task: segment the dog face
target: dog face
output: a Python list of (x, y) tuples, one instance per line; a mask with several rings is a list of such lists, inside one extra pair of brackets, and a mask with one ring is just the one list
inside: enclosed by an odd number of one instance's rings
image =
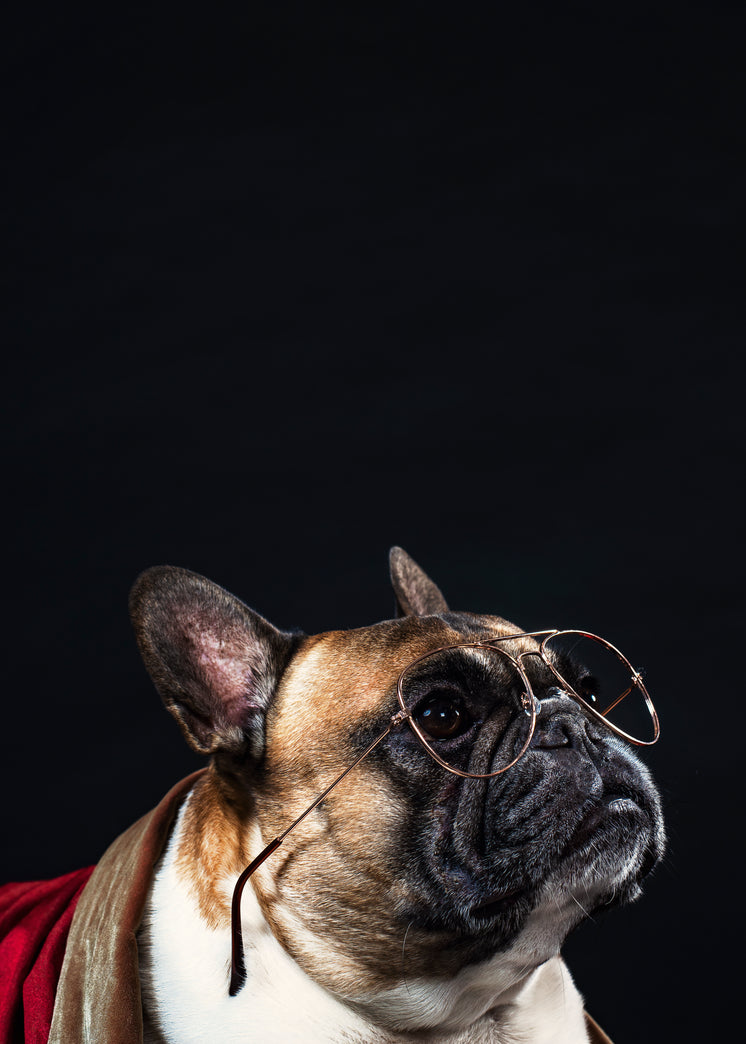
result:
[[(264, 918), (284, 948), (312, 978), (346, 1001), (391, 1014), (404, 980), (450, 981), (498, 965), (509, 979), (557, 953), (566, 935), (587, 912), (635, 898), (643, 878), (662, 854), (663, 832), (659, 798), (649, 775), (629, 748), (556, 688), (556, 680), (539, 657), (526, 657), (526, 671), (541, 708), (530, 748), (510, 770), (488, 779), (464, 778), (445, 771), (427, 752), (406, 723), (392, 730), (365, 760), (307, 817), (252, 879)], [(519, 631), (500, 617), (449, 612), (440, 591), (402, 551), (392, 553), (392, 575), (400, 617), (368, 627), (308, 637), (281, 633), (216, 586), (182, 570), (160, 569), (144, 574), (133, 591), (133, 618), (147, 666), (192, 746), (213, 755), (214, 807), (196, 805), (192, 814), (233, 823), (219, 843), (232, 853), (232, 864), (215, 856), (216, 874), (234, 875), (272, 838), (280, 835), (386, 728), (396, 710), (396, 681), (405, 666), (432, 649)], [(462, 651), (452, 650), (430, 683), (441, 692), (463, 675)], [(538, 649), (533, 638), (514, 639), (514, 654)], [(466, 734), (454, 742), (474, 745)]]

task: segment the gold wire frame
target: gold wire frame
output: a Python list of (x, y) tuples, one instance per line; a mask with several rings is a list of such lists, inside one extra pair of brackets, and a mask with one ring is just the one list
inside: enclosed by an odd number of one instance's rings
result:
[[(433, 759), (446, 770), (461, 777), (482, 779), (491, 778), (508, 770), (522, 758), (531, 742), (536, 727), (536, 704), (530, 684), (519, 660), (502, 649), (495, 648), (491, 642), (473, 642), (448, 645), (429, 651), (414, 660), (400, 673), (397, 684), (397, 698), (408, 725)], [(449, 650), (462, 648), (488, 650), (506, 659), (517, 671), (525, 687), (522, 697), (523, 709), (531, 718), (528, 733), (524, 743), (517, 755), (508, 764), (493, 772), (480, 774), (461, 770), (445, 762), (429, 743), (406, 704), (403, 692), (404, 683), (408, 673), (423, 661)]]
[[(386, 727), (346, 769), (279, 835), (252, 861), (239, 877), (234, 888), (231, 912), (232, 949), (229, 994), (234, 997), (241, 989), (246, 979), (240, 914), (241, 896), (246, 883), (254, 872), (279, 846), (288, 834), (358, 765), (396, 728), (406, 722), (429, 755), (445, 770), (461, 777), (482, 779), (497, 776), (508, 770), (524, 755), (532, 740), (536, 724), (536, 699), (521, 662), (529, 656), (539, 656), (552, 673), (561, 683), (565, 692), (579, 703), (589, 714), (621, 738), (637, 746), (649, 746), (657, 742), (660, 734), (659, 719), (641, 676), (615, 646), (596, 635), (585, 631), (551, 629), (539, 631), (514, 633), (470, 642), (456, 643), (431, 650), (412, 661), (400, 672), (397, 683), (397, 698), (400, 708), (391, 718)], [(505, 657), (515, 667), (526, 687), (524, 708), (531, 717), (528, 737), (519, 754), (507, 765), (493, 773), (479, 774), (464, 772), (448, 764), (432, 748), (422, 734), (403, 698), (402, 685), (407, 673), (419, 662), (438, 653), (457, 648), (490, 649)], [(570, 634), (576, 634), (596, 641), (615, 654), (629, 670), (632, 683), (627, 691), (605, 710), (607, 714), (636, 686), (642, 694), (653, 723), (654, 735), (652, 740), (640, 740), (626, 733), (585, 700), (562, 676), (551, 662), (546, 646), (551, 639)], [(544, 637), (538, 650), (530, 650), (512, 657), (506, 650), (495, 648), (499, 643), (520, 638), (535, 638)]]
[[(606, 640), (592, 633), (572, 629), (568, 630), (554, 630), (547, 633), (541, 644), (540, 653), (542, 659), (556, 677), (569, 691), (572, 696), (596, 719), (601, 722), (618, 736), (637, 746), (650, 746), (657, 742), (660, 735), (660, 725), (657, 713), (639, 672), (632, 666), (630, 662), (616, 647)], [(585, 638), (594, 640), (616, 655), (620, 662), (629, 669), (631, 686), (603, 711), (599, 711), (584, 699), (560, 674), (552, 663), (546, 651), (546, 644), (554, 638), (561, 637), (570, 634), (577, 634)], [(642, 740), (627, 733), (606, 717), (636, 686), (642, 695), (653, 724), (653, 738), (649, 740)]]

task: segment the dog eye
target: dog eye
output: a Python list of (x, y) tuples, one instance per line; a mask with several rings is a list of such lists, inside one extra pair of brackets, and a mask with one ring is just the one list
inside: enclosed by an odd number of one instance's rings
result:
[(601, 694), (601, 686), (598, 678), (590, 674), (586, 674), (581, 677), (578, 683), (578, 694), (589, 702), (595, 702)]
[(450, 694), (445, 693), (432, 695), (421, 705), (416, 714), (417, 723), (427, 735), (435, 739), (442, 739), (451, 738), (462, 734), (468, 730), (472, 723), (472, 718), (461, 699)]

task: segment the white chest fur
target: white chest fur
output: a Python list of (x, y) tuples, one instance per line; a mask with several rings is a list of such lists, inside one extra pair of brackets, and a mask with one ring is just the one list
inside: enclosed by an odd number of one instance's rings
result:
[[(449, 983), (414, 979), (381, 996), (357, 999), (355, 1011), (309, 978), (276, 941), (262, 915), (251, 887), (244, 890), (243, 923), (248, 981), (237, 997), (229, 997), (230, 930), (210, 928), (201, 917), (188, 885), (176, 871), (175, 858), (183, 825), (183, 809), (152, 887), (139, 940), (141, 978), (146, 1027), (144, 1044), (247, 1044), (260, 1041), (266, 1044), (397, 1044), (413, 1040), (409, 1033), (382, 1029), (379, 1019), (386, 1011), (400, 1010), (402, 1024), (415, 1028), (417, 1012), (428, 1012), (426, 1036), (417, 1035), (436, 1044), (585, 1044), (587, 1040), (580, 997), (563, 962), (555, 955), (529, 974), (525, 973), (527, 949), (535, 950), (537, 937), (547, 934), (535, 920), (519, 947), (480, 966), (469, 968)], [(225, 891), (228, 902), (233, 882), (226, 882)]]

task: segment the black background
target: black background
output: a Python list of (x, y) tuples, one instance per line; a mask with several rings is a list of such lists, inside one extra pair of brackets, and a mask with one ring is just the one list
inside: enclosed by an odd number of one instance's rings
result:
[(568, 943), (567, 956), (590, 1009), (617, 1042), (717, 1039), (725, 1030), (741, 873), (730, 823), (736, 815), (740, 692), (733, 667), (742, 581), (739, 354), (742, 349), (742, 160), (744, 10), (741, 4), (633, 4), (532, 4), (487, 17), (488, 7), (245, 5), (174, 14), (142, 5), (19, 10), (4, 37), (6, 175), (3, 214), (7, 418), (3, 790), (3, 879), (53, 876), (95, 861), (110, 841), (201, 760), (189, 752), (141, 666), (125, 613), (129, 586), (141, 568), (163, 562), (187, 566), (220, 582), (279, 625), (313, 631), (362, 625), (393, 613), (385, 556), (391, 543), (402, 544), (436, 579), (454, 608), (497, 612), (526, 627), (581, 626), (610, 637), (643, 667), (663, 722), (663, 738), (647, 758), (665, 794), (670, 851), (638, 904), (582, 928)]

